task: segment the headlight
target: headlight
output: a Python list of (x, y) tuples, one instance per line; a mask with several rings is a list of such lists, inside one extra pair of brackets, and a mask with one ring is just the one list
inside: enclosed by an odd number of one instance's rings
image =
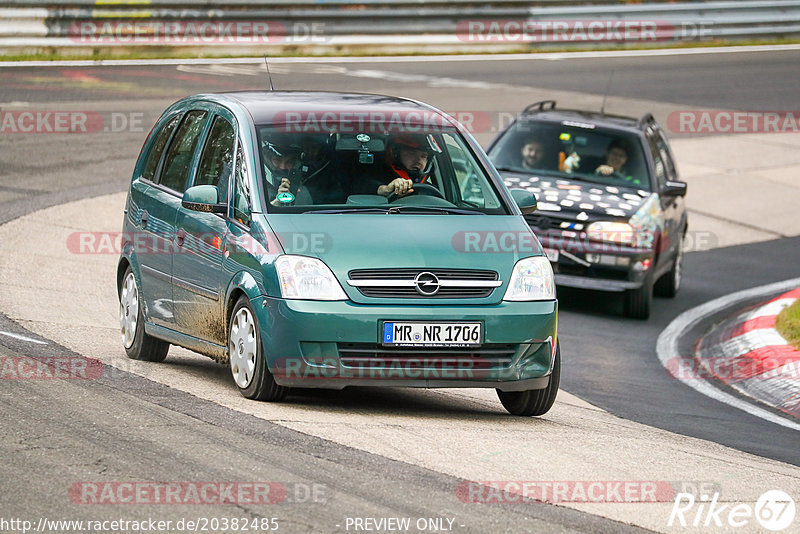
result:
[(663, 229), (663, 214), (657, 193), (651, 194), (642, 204), (629, 221), (635, 232), (636, 238), (634, 245), (639, 248), (653, 248), (655, 237), (659, 229)]
[(630, 224), (626, 223), (606, 221), (598, 221), (589, 225), (587, 229), (587, 237), (592, 240), (625, 245), (632, 245), (635, 241), (635, 232), (633, 228)]
[(280, 285), (281, 294), (283, 298), (292, 299), (315, 300), (347, 300), (347, 297), (337, 280), (327, 265), (319, 259), (309, 257), (289, 255), (283, 255), (276, 259), (275, 265)]
[(542, 256), (521, 259), (515, 264), (504, 299), (506, 301), (522, 301), (555, 300), (555, 286), (552, 268), (548, 259)]

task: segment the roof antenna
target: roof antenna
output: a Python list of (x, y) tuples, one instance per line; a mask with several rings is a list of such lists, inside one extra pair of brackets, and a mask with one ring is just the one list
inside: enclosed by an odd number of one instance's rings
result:
[(605, 115), (604, 114), (604, 110), (607, 98), (613, 78), (614, 74), (614, 70), (612, 70), (609, 77), (603, 98), (600, 111), (601, 116)]
[(270, 91), (274, 91), (274, 88), (268, 63), (267, 56), (265, 53), (264, 57), (268, 78), (270, 89)]

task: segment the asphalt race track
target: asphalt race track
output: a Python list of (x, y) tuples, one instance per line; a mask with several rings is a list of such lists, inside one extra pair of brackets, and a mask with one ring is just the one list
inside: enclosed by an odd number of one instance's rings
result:
[[(455, 529), (464, 532), (580, 531), (617, 532), (634, 527), (576, 510), (541, 504), (452, 505), (452, 493), (459, 479), (433, 470), (358, 450), (261, 420), (128, 373), (117, 373), (92, 381), (0, 381), (2, 450), (16, 459), (0, 466), (0, 497), (10, 516), (39, 515), (46, 501), (49, 515), (68, 515), (69, 506), (49, 497), (52, 487), (86, 479), (86, 468), (101, 480), (281, 480), (301, 493), (315, 484), (324, 485), (328, 499), (289, 498), (295, 512), (276, 511), (289, 532), (344, 531), (345, 516), (458, 517)], [(652, 109), (661, 122), (670, 111), (685, 109), (798, 110), (800, 50), (779, 52), (549, 60), (473, 60), (441, 62), (276, 63), (272, 70), (276, 88), (376, 92), (416, 98), (448, 110), (486, 113), (491, 124), (474, 134), (485, 145), (505, 116), (551, 94), (576, 106), (598, 108), (610, 74), (614, 72), (607, 111), (635, 114)], [(732, 292), (798, 276), (800, 237), (778, 239), (687, 254), (682, 291), (675, 300), (656, 298), (653, 316), (645, 322), (622, 318), (620, 300), (576, 290), (559, 290), (563, 366), (562, 389), (621, 418), (800, 466), (796, 431), (764, 421), (706, 397), (668, 376), (654, 353), (658, 334), (681, 312)], [(151, 125), (168, 104), (187, 94), (265, 87), (263, 65), (190, 65), (184, 66), (0, 67), (0, 106), (4, 111), (29, 102), (34, 109), (95, 111), (106, 118), (104, 134), (0, 134), (0, 224), (45, 207), (126, 190), (134, 160)], [(340, 409), (362, 410), (364, 402), (384, 408), (407, 402), (422, 417), (436, 417), (437, 411), (469, 417), (464, 411), (406, 391), (372, 389), (314, 395), (315, 401), (332, 402)], [(0, 334), (1, 356), (67, 354), (70, 350)], [(151, 511), (147, 508), (104, 507), (95, 514), (110, 518), (121, 513), (145, 517)], [(202, 515), (254, 515), (254, 507), (209, 507)], [(0, 331), (37, 338), (2, 316)], [(158, 517), (181, 518), (188, 512), (180, 505)], [(687, 351), (694, 342), (691, 335), (680, 342)], [(0, 284), (15, 284), (0, 272)]]

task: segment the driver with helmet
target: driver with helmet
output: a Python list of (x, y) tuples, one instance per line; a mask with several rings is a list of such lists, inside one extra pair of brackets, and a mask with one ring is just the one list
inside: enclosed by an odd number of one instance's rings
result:
[(413, 185), (430, 183), (429, 175), (433, 166), (434, 154), (442, 152), (432, 135), (426, 135), (399, 134), (390, 138), (387, 144), (387, 162), (391, 170), (391, 181), (378, 187), (377, 194), (388, 197), (392, 195), (401, 197), (414, 192)]
[(336, 182), (330, 157), (330, 134), (312, 134), (302, 135), (276, 134), (263, 144), (264, 162), (271, 175), (271, 189), (268, 193), (271, 197), (277, 184), (277, 190), (270, 204), (275, 205), (290, 204), (335, 203), (344, 201), (341, 185)]
[[(268, 183), (268, 195), (276, 197), (271, 201), (272, 205), (280, 205), (279, 195), (289, 193), (291, 185), (290, 176), (295, 168), (299, 166), (299, 160), (303, 150), (300, 140), (295, 136), (283, 134), (274, 136), (262, 144), (265, 168), (271, 175), (271, 183)], [(277, 192), (274, 191), (277, 184)]]

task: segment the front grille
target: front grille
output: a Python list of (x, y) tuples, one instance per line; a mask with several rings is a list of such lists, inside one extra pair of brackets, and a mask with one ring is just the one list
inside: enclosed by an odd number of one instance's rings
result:
[[(355, 270), (348, 273), (349, 279), (364, 296), (378, 298), (434, 298), (438, 299), (479, 298), (488, 297), (496, 287), (469, 287), (469, 282), (498, 282), (498, 274), (493, 271), (462, 269), (432, 269), (410, 268), (394, 268), (392, 269), (371, 269)], [(433, 273), (442, 282), (456, 283), (452, 286), (441, 287), (435, 295), (430, 296), (419, 294), (413, 285), (401, 286), (381, 285), (382, 282), (390, 283), (397, 282), (412, 282), (418, 274), (425, 272)], [(355, 285), (364, 281), (376, 281), (375, 285)], [(457, 284), (461, 281), (466, 282), (463, 286)], [(499, 282), (491, 285), (498, 286)]]
[(368, 369), (390, 369), (394, 368), (409, 369), (435, 368), (440, 369), (491, 369), (506, 368), (510, 366), (518, 346), (514, 344), (490, 344), (479, 347), (453, 348), (432, 348), (384, 347), (378, 344), (360, 343), (338, 343), (338, 348), (341, 364), (346, 367)]

